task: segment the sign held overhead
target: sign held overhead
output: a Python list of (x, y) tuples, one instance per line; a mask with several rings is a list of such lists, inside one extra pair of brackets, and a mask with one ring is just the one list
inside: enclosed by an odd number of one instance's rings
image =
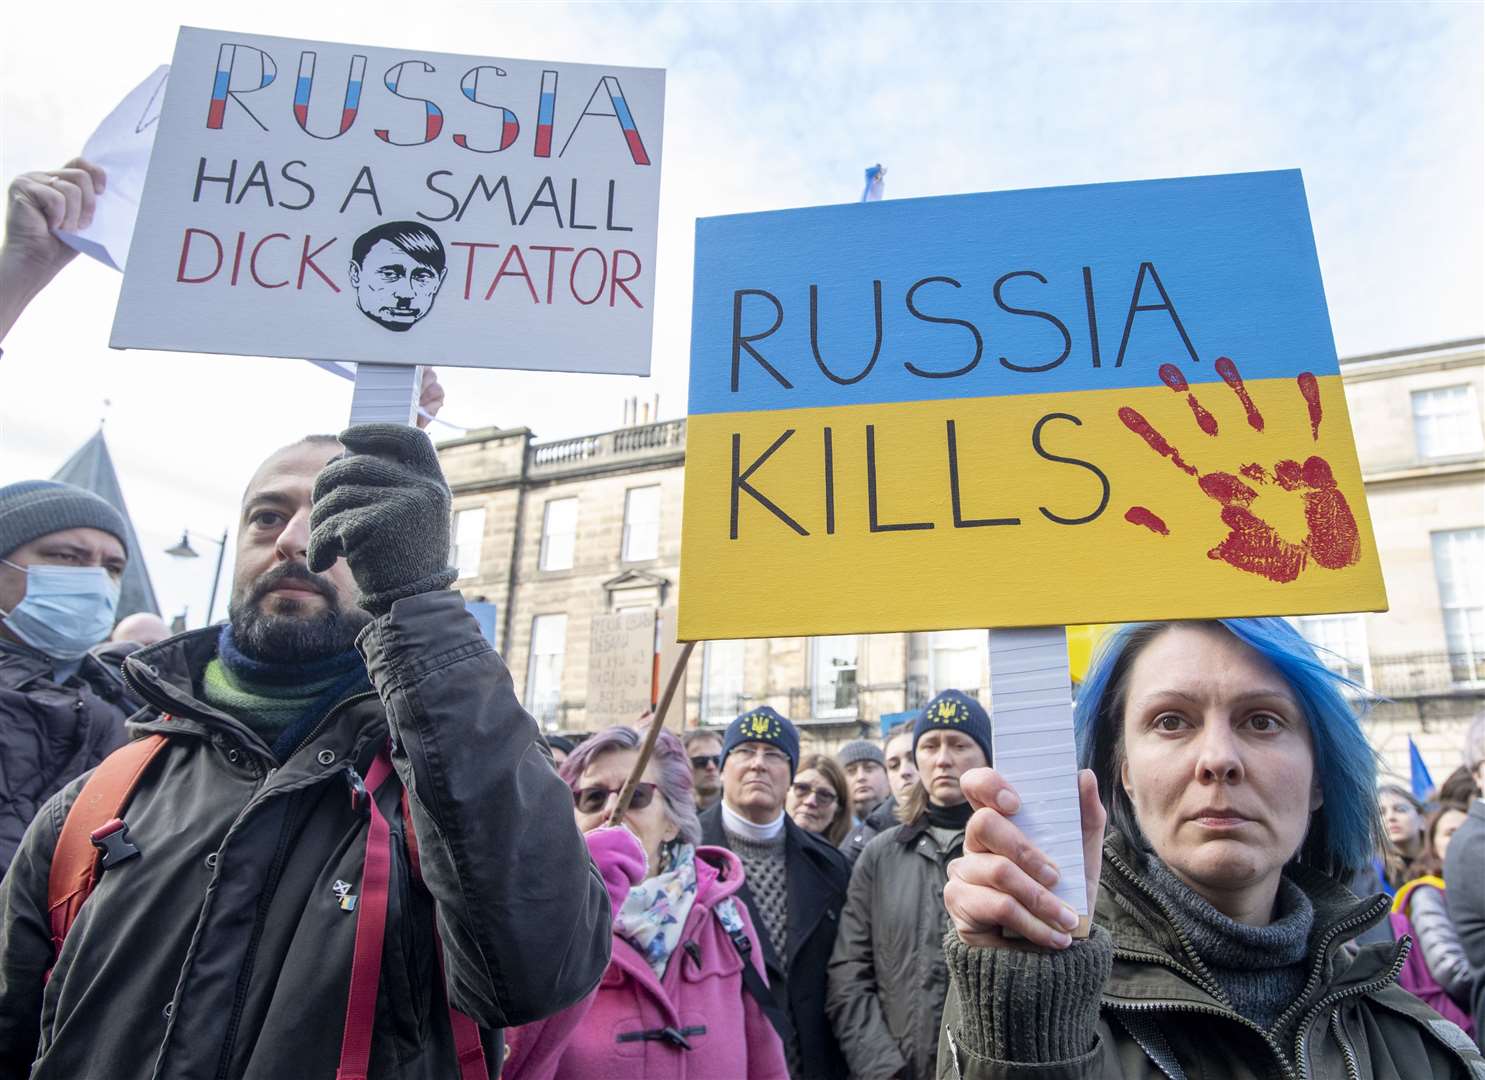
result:
[(698, 221), (679, 636), (684, 639), (809, 635), (1385, 609), (1386, 604), (1299, 172), (1286, 171), (895, 201), (710, 218)]
[(397, 363), (643, 374), (649, 372), (665, 73), (659, 70), (426, 53), (182, 28), (179, 35), (111, 342), (112, 346)]

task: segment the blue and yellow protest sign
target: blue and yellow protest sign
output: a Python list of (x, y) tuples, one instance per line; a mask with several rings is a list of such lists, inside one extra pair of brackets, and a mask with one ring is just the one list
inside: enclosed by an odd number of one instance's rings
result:
[(702, 219), (697, 230), (679, 637), (693, 639), (1015, 626), (1385, 609), (1386, 603), (1299, 171), (1282, 171), (833, 206)]

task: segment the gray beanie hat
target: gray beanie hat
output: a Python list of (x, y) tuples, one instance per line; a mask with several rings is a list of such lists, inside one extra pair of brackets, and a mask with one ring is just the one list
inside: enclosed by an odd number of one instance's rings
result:
[(95, 528), (113, 535), (127, 548), (127, 527), (121, 514), (102, 498), (80, 487), (55, 481), (31, 480), (17, 482), (0, 488), (0, 557), (6, 557), (20, 547), (50, 533), (81, 527)]
[(839, 763), (843, 768), (853, 763), (864, 760), (874, 761), (885, 768), (885, 757), (882, 750), (876, 743), (863, 739), (857, 739), (847, 743), (837, 752), (836, 757)]

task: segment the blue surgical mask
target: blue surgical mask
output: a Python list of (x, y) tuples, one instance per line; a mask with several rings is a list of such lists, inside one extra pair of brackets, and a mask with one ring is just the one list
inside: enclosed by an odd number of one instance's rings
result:
[(113, 626), (121, 588), (104, 567), (75, 567), (40, 565), (25, 567), (0, 559), (0, 563), (27, 574), (27, 585), (24, 599), (10, 612), (0, 611), (7, 627), (18, 639), (57, 661), (79, 660), (92, 647), (107, 638)]

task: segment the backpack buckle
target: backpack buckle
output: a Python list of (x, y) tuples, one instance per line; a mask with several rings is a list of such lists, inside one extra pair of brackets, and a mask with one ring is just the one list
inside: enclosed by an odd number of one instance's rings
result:
[(102, 854), (100, 869), (107, 870), (120, 863), (142, 854), (139, 848), (130, 840), (128, 826), (122, 819), (115, 817), (90, 833), (90, 841)]
[(344, 768), (350, 792), (350, 802), (353, 813), (362, 813), (368, 810), (371, 796), (361, 775), (352, 767), (348, 765)]

